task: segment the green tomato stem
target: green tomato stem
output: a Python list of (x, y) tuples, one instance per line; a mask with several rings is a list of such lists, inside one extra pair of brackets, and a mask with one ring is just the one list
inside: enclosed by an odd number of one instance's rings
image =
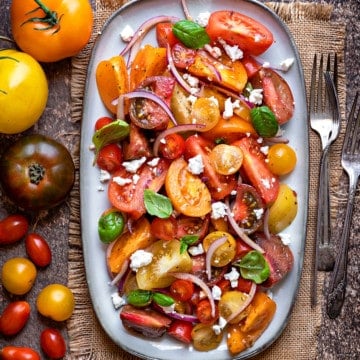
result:
[(44, 177), (45, 174), (45, 170), (43, 166), (37, 163), (35, 163), (29, 166), (29, 168), (28, 175), (29, 173), (30, 182), (36, 185), (38, 185)]

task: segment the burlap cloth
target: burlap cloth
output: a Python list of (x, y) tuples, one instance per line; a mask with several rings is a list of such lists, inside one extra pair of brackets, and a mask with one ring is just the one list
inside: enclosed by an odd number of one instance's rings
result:
[[(272, 360), (293, 359), (302, 359), (307, 360), (316, 358), (317, 335), (321, 321), (321, 301), (315, 309), (310, 307), (310, 290), (315, 232), (316, 206), (320, 144), (318, 136), (310, 130), (310, 188), (308, 226), (303, 272), (299, 292), (288, 324), (283, 333), (273, 345), (254, 359)], [(73, 315), (68, 322), (69, 346), (71, 359), (103, 359), (107, 360), (116, 359), (133, 360), (137, 358), (125, 352), (110, 340), (100, 325), (93, 311), (87, 287), (83, 262), (80, 227), (79, 221), (80, 217), (79, 189), (77, 180), (71, 199), (72, 208), (69, 241), (69, 285), (74, 292), (76, 299), (76, 307)], [(286, 3), (270, 3), (266, 4), (275, 10), (288, 26), (298, 47), (304, 70), (307, 89), (308, 89), (314, 52), (321, 53), (336, 52), (339, 57), (339, 93), (343, 116), (345, 109), (345, 90), (344, 51), (345, 27), (343, 23), (335, 23), (331, 21), (332, 6), (298, 2)], [(96, 0), (94, 36), (88, 47), (78, 57), (73, 59), (72, 74), (72, 119), (81, 122), (83, 87), (85, 82), (87, 65), (91, 50), (92, 42), (108, 16), (122, 4), (121, 0)], [(338, 161), (342, 140), (341, 138), (332, 146), (331, 159), (331, 175), (332, 189), (336, 189), (341, 173), (340, 165)], [(318, 294), (321, 300), (323, 277), (320, 273)], [(331, 201), (337, 202), (335, 191), (332, 190)]]

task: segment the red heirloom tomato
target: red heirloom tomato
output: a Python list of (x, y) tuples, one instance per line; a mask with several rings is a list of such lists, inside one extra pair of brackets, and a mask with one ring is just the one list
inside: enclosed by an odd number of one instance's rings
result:
[(160, 143), (159, 150), (163, 157), (164, 157), (171, 160), (178, 158), (183, 155), (185, 148), (185, 141), (183, 137), (181, 135), (177, 134), (170, 134), (165, 137), (163, 142)]
[(273, 42), (273, 35), (266, 27), (254, 19), (238, 12), (225, 10), (213, 12), (210, 16), (206, 30), (212, 41), (216, 42), (219, 38), (224, 40), (227, 43), (231, 45), (238, 45), (240, 49), (249, 54), (255, 55), (259, 55), (267, 50)]
[(40, 62), (53, 62), (76, 55), (88, 42), (91, 36), (93, 21), (93, 14), (91, 6), (88, 0), (49, 0), (45, 1), (41, 0), (12, 0), (10, 9), (12, 34), (17, 45), (25, 52), (31, 55)]
[(3, 360), (41, 360), (40, 355), (34, 349), (26, 347), (21, 347), (13, 346), (9, 345), (11, 346), (6, 346), (1, 349), (0, 352), (0, 358)]
[(26, 237), (25, 241), (26, 251), (28, 255), (35, 265), (40, 267), (44, 267), (50, 264), (52, 257), (51, 249), (45, 239), (41, 235), (34, 233), (29, 233)]
[(7, 306), (0, 317), (0, 333), (6, 336), (11, 336), (16, 334), (21, 331), (26, 324), (29, 318), (31, 310), (29, 303), (25, 301), (14, 301), (7, 305)]
[(60, 359), (64, 357), (66, 353), (66, 344), (64, 339), (61, 333), (57, 329), (51, 328), (47, 328), (42, 331), (40, 338), (40, 344), (42, 349), (47, 356), (52, 359)]
[(191, 323), (187, 321), (179, 320), (174, 320), (171, 324), (167, 330), (167, 333), (171, 336), (180, 341), (188, 344), (191, 342), (192, 338), (191, 339), (191, 334), (193, 327), (192, 323)]
[(5, 192), (10, 199), (20, 207), (25, 209), (34, 211), (46, 209), (53, 207), (61, 203), (69, 193), (73, 185), (75, 176), (75, 169), (73, 161), (69, 152), (63, 145), (51, 138), (38, 134), (24, 136), (14, 143), (5, 151), (0, 160), (0, 182)]
[(20, 214), (14, 214), (8, 216), (0, 221), (0, 245), (10, 244), (19, 241), (27, 232), (29, 227), (29, 223), (26, 217)]

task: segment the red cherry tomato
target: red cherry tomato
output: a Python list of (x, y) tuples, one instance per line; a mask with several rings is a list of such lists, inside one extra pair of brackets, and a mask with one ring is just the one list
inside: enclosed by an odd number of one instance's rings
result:
[(238, 45), (240, 49), (246, 53), (254, 55), (259, 55), (266, 51), (270, 47), (274, 40), (271, 31), (267, 29), (264, 25), (252, 18), (238, 12), (225, 10), (213, 12), (210, 16), (206, 30), (211, 40), (215, 42), (219, 39), (223, 39), (227, 43), (231, 45)]
[(171, 284), (170, 288), (170, 292), (173, 297), (178, 301), (187, 301), (191, 299), (193, 295), (194, 291), (194, 284), (191, 282), (186, 280), (178, 279)]
[(182, 156), (185, 150), (185, 141), (183, 137), (181, 135), (177, 134), (170, 134), (166, 136), (160, 144), (159, 149), (160, 154), (167, 159), (173, 160)]
[(176, 238), (180, 239), (185, 236), (190, 235), (197, 235), (200, 240), (204, 238), (208, 231), (210, 221), (209, 216), (205, 216), (201, 218), (199, 217), (189, 217), (184, 215), (180, 215), (177, 219), (177, 233)]
[(23, 237), (24, 237), (27, 232), (29, 227), (29, 223), (26, 217), (20, 214), (14, 214), (8, 216), (0, 221), (0, 245), (12, 244), (18, 241)]
[(181, 320), (174, 320), (169, 327), (167, 331), (168, 334), (176, 339), (180, 341), (188, 344), (191, 343), (191, 334), (193, 327), (193, 325), (189, 322)]
[(218, 309), (216, 307), (216, 310), (215, 317), (212, 317), (211, 312), (211, 308), (210, 301), (207, 299), (203, 299), (197, 305), (196, 312), (196, 316), (197, 316), (199, 321), (204, 324), (214, 324), (217, 319), (219, 315), (218, 313)]
[(9, 345), (11, 346), (4, 346), (0, 351), (0, 358), (3, 360), (41, 360), (40, 356), (37, 351), (31, 348), (25, 347), (21, 347), (13, 346)]
[(171, 48), (173, 46), (177, 43), (179, 43), (179, 41), (173, 33), (172, 29), (173, 25), (170, 23), (160, 23), (156, 25), (156, 36), (157, 42), (160, 47), (167, 47), (169, 44)]
[(64, 339), (61, 333), (57, 329), (51, 328), (47, 328), (43, 330), (40, 336), (40, 344), (42, 349), (47, 356), (52, 359), (60, 359), (64, 357), (66, 353), (66, 344)]
[(116, 144), (115, 143), (111, 143), (111, 144), (106, 145), (102, 148), (100, 150), (97, 156), (97, 161), (96, 159), (97, 164), (100, 169), (105, 170), (111, 173), (112, 173), (120, 168), (122, 161), (122, 151), (120, 147)]
[(52, 255), (50, 247), (45, 239), (40, 235), (36, 233), (30, 233), (26, 236), (25, 243), (26, 251), (29, 257), (36, 266), (43, 267), (47, 266), (51, 263)]
[(16, 334), (21, 331), (26, 324), (29, 318), (31, 310), (29, 303), (25, 301), (14, 301), (7, 305), (2, 314), (0, 318), (0, 333), (6, 336), (11, 336)]
[(105, 116), (106, 117), (101, 117), (98, 119), (97, 120), (95, 124), (95, 131), (96, 131), (109, 124), (113, 121), (113, 119), (109, 117)]

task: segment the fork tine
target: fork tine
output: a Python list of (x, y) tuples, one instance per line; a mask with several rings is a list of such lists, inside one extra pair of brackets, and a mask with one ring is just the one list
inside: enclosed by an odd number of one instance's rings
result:
[(322, 109), (323, 111), (323, 96), (322, 92), (323, 86), (323, 55), (321, 54), (319, 62), (318, 77), (317, 81), (318, 81), (317, 101), (317, 109), (321, 111)]
[(315, 111), (315, 88), (316, 80), (317, 62), (317, 55), (315, 54), (313, 59), (313, 63), (311, 76), (310, 91), (309, 108), (309, 112), (311, 113)]
[(352, 154), (356, 154), (355, 153), (357, 150), (359, 153), (359, 148), (355, 149), (357, 144), (360, 144), (359, 137), (360, 124), (359, 126), (360, 118), (360, 109), (358, 109), (358, 112), (355, 120), (355, 114), (358, 97), (358, 93), (357, 93), (353, 104), (354, 112), (354, 121), (355, 123), (351, 148), (350, 150)]
[(332, 68), (331, 63), (331, 55), (329, 52), (327, 59), (326, 71), (331, 72), (333, 75), (333, 80), (335, 87), (336, 91), (338, 88), (338, 60), (337, 53), (334, 53), (333, 66)]
[(358, 134), (357, 134), (359, 130), (359, 124), (360, 112), (359, 110), (357, 118), (356, 120), (355, 112), (359, 93), (357, 92), (354, 99), (351, 110), (349, 115), (348, 120), (349, 123), (347, 124), (345, 137), (344, 136), (343, 152), (348, 154), (350, 153), (354, 153), (354, 149), (357, 139), (356, 138)]

